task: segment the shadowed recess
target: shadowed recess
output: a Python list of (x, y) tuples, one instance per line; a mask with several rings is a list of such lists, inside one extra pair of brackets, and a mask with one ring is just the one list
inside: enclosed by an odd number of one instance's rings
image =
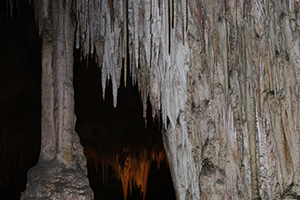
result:
[[(104, 100), (102, 95), (101, 78), (101, 71), (93, 60), (95, 58), (89, 58), (88, 62), (80, 63), (80, 51), (75, 51), (74, 81), (75, 95), (75, 110), (77, 117), (76, 130), (80, 136), (82, 145), (84, 146), (88, 169), (88, 176), (95, 195), (95, 199), (167, 199), (175, 199), (175, 195), (162, 140), (160, 119), (153, 120), (149, 111), (145, 120), (143, 117), (143, 110), (139, 92), (137, 86), (132, 86), (131, 79), (127, 77), (127, 86), (124, 88), (124, 80), (121, 81), (121, 85), (118, 91), (118, 105), (114, 109), (111, 82), (107, 80), (107, 85)], [(114, 192), (108, 194), (105, 189), (113, 188)], [(152, 108), (148, 101), (148, 110)]]

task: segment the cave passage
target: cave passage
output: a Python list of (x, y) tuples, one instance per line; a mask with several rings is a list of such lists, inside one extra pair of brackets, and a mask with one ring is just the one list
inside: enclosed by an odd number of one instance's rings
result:
[[(175, 194), (161, 138), (161, 125), (157, 119), (154, 123), (150, 113), (150, 103), (146, 129), (140, 97), (137, 86), (132, 86), (129, 78), (126, 89), (122, 83), (118, 91), (118, 104), (116, 108), (113, 107), (113, 101), (111, 83), (106, 89), (105, 101), (103, 100), (100, 76), (101, 71), (93, 60), (89, 59), (88, 65), (85, 61), (80, 62), (80, 52), (76, 50), (74, 57), (75, 110), (77, 118), (76, 129), (79, 135), (87, 157), (88, 170), (90, 183), (95, 195), (95, 199), (124, 199), (122, 180), (131, 180), (132, 185), (132, 192), (130, 196), (130, 184), (127, 185), (127, 200), (140, 199), (145, 195), (145, 199), (175, 199)], [(0, 42), (1, 46), (0, 53), (0, 141), (0, 199), (20, 199), (20, 195), (25, 189), (27, 173), (30, 168), (36, 165), (40, 151), (41, 113), (41, 45), (35, 20), (33, 7), (26, 2), (19, 2), (19, 6), (12, 19), (7, 14), (5, 2), (1, 4)], [(132, 174), (134, 167), (140, 167), (139, 175)], [(145, 187), (142, 193), (138, 186)], [(125, 175), (131, 175), (132, 180)], [(123, 170), (126, 165), (127, 173)], [(141, 169), (145, 170), (143, 175)]]
[(158, 119), (153, 120), (151, 114), (151, 106), (148, 102), (148, 112), (146, 120), (143, 117), (143, 111), (139, 92), (137, 86), (132, 86), (132, 79), (127, 79), (127, 87), (124, 87), (124, 81), (122, 78), (120, 87), (118, 90), (118, 99), (116, 108), (113, 107), (113, 100), (111, 82), (107, 85), (105, 93), (105, 100), (102, 96), (101, 77), (101, 71), (98, 67), (93, 58), (89, 58), (88, 62), (80, 62), (80, 50), (75, 50), (74, 82), (75, 94), (75, 112), (77, 117), (76, 130), (81, 138), (81, 142), (84, 147), (87, 160), (88, 176), (96, 199), (175, 199), (175, 194), (166, 156), (164, 151), (161, 132), (162, 125)]

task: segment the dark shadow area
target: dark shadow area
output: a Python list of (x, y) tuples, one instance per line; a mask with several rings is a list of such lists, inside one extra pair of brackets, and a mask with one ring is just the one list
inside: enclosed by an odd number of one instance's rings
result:
[(27, 174), (28, 170), (37, 163), (40, 149), (41, 117), (41, 103), (40, 99), (41, 95), (41, 43), (39, 39), (37, 28), (34, 19), (34, 13), (33, 6), (24, 1), (18, 1), (18, 6), (14, 4), (14, 12), (13, 19), (7, 11), (6, 1), (0, 1), (0, 98), (0, 200), (7, 200), (20, 199), (21, 192), (25, 190)]
[[(143, 111), (138, 87), (131, 84), (132, 80), (128, 74), (127, 87), (124, 87), (124, 81), (122, 77), (121, 84), (118, 90), (118, 100), (116, 109), (113, 106), (112, 85), (110, 81), (107, 81), (105, 96), (105, 101), (102, 96), (101, 75), (101, 71), (95, 62), (90, 58), (88, 64), (80, 62), (80, 52), (78, 49), (75, 53), (74, 79), (75, 97), (75, 110), (77, 117), (76, 130), (80, 136), (82, 145), (85, 147), (85, 153), (87, 157), (89, 176), (91, 186), (95, 194), (95, 199), (124, 199), (123, 194), (122, 182), (128, 182), (128, 200), (143, 199), (140, 188), (133, 183), (137, 182), (142, 182), (141, 187), (146, 183), (146, 192), (145, 199), (175, 199), (175, 194), (171, 177), (166, 161), (165, 151), (164, 153), (161, 131), (162, 126), (158, 120), (153, 120), (151, 114), (151, 106), (148, 102), (147, 123), (143, 117)], [(141, 178), (139, 173), (139, 169), (145, 170), (147, 175)], [(131, 182), (133, 187), (131, 196), (129, 190)], [(158, 160), (160, 166), (158, 168), (157, 162), (153, 160)], [(132, 177), (132, 180), (127, 180), (127, 177)]]
[[(152, 117), (148, 116), (147, 128), (145, 128), (145, 119), (143, 118), (141, 102), (137, 87), (130, 84), (132, 80), (128, 80), (128, 85), (125, 89), (122, 83), (118, 93), (118, 103), (117, 108), (113, 108), (111, 84), (107, 85), (105, 100), (103, 102), (100, 75), (100, 70), (91, 59), (88, 66), (80, 61), (79, 51), (75, 51), (74, 81), (75, 93), (75, 110), (78, 119), (76, 129), (81, 139), (87, 157), (90, 183), (95, 195), (95, 199), (124, 199), (121, 177), (126, 177), (122, 174), (124, 167), (134, 172), (133, 168), (148, 169), (147, 185), (145, 199), (175, 199), (173, 185), (167, 164), (164, 160), (160, 129), (162, 125), (157, 121), (153, 122)], [(14, 200), (20, 199), (20, 195), (25, 189), (28, 170), (37, 163), (40, 149), (41, 119), (41, 45), (35, 20), (33, 6), (28, 4), (28, 1), (15, 1), (13, 19), (7, 11), (7, 1), (0, 1), (0, 129), (0, 200)], [(128, 195), (128, 200), (143, 199), (139, 189), (133, 185), (132, 195)], [(158, 159), (160, 155), (159, 170), (153, 158)], [(128, 161), (136, 164), (128, 165)], [(138, 176), (137, 176), (138, 180), (145, 180)], [(151, 108), (149, 104), (149, 113)]]

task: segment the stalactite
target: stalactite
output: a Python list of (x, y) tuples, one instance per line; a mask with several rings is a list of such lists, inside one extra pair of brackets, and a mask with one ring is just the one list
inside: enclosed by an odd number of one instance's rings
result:
[(145, 149), (139, 152), (133, 150), (123, 149), (123, 152), (116, 153), (110, 152), (114, 155), (109, 158), (105, 154), (97, 153), (95, 149), (91, 149), (88, 145), (85, 148), (85, 154), (90, 164), (94, 164), (97, 171), (98, 167), (98, 163), (101, 162), (103, 183), (104, 185), (106, 184), (108, 169), (110, 165), (114, 172), (117, 179), (121, 181), (123, 189), (124, 200), (126, 200), (129, 194), (131, 195), (133, 187), (137, 187), (142, 195), (144, 200), (147, 192), (147, 184), (151, 167), (153, 161), (155, 161), (158, 169), (160, 169), (161, 162), (166, 162), (168, 165), (165, 152), (163, 148), (159, 149), (151, 148), (153, 149)]
[(9, 0), (9, 4), (8, 2), (7, 5), (10, 5), (10, 16), (12, 19), (13, 15), (13, 8), (14, 0)]
[(170, 56), (171, 46), (171, 31), (172, 15), (172, 8), (171, 1), (173, 0), (168, 0), (168, 4), (167, 6), (168, 10), (167, 14), (168, 12), (168, 18), (167, 16), (168, 20), (168, 52)]
[(186, 1), (188, 0), (181, 0), (182, 17), (182, 29), (183, 45), (185, 42), (185, 36), (184, 34), (187, 30), (187, 15), (188, 17), (187, 8), (187, 3)]
[(110, 17), (111, 28), (111, 32), (115, 31), (114, 30), (114, 0), (108, 0), (109, 2)]
[(124, 23), (123, 21), (124, 28), (123, 28), (124, 46), (124, 51), (123, 55), (124, 59), (124, 85), (126, 88), (127, 80), (127, 75), (128, 55), (128, 0), (123, 0), (123, 17)]
[[(113, 6), (121, 2), (110, 0), (99, 3), (99, 1), (94, 1), (93, 6), (101, 4), (100, 13), (93, 8), (89, 8), (88, 2), (81, 0), (76, 0), (77, 25), (76, 40), (81, 40), (76, 42), (76, 48), (80, 43), (83, 50), (83, 54), (85, 58), (88, 54), (87, 47), (92, 54), (94, 43), (102, 74), (102, 92), (104, 97), (105, 86), (107, 79), (111, 79), (113, 86), (114, 104), (116, 107), (117, 91), (121, 74), (122, 60), (124, 58), (124, 74), (127, 70), (127, 48), (129, 53), (130, 63), (130, 73), (134, 82), (137, 80), (144, 104), (144, 116), (146, 116), (147, 104), (148, 97), (151, 91), (152, 105), (153, 109), (152, 111), (154, 118), (160, 109), (162, 104), (168, 104), (164, 101), (174, 101), (167, 96), (163, 102), (160, 96), (161, 90), (160, 85), (166, 81), (169, 82), (174, 78), (174, 72), (172, 76), (166, 76), (169, 72), (163, 76), (159, 75), (157, 70), (152, 72), (156, 74), (155, 78), (150, 78), (148, 72), (155, 64), (160, 71), (162, 69), (157, 65), (160, 63), (169, 68), (173, 65), (169, 60), (178, 53), (170, 48), (178, 49), (177, 44), (179, 42), (176, 38), (172, 36), (175, 32), (176, 24), (175, 3), (173, 0), (169, 0), (168, 3), (164, 2), (141, 1), (123, 0), (119, 6)], [(183, 11), (183, 26), (187, 26), (186, 17), (186, 9), (187, 5), (184, 1), (180, 6), (184, 6)], [(164, 124), (167, 124), (166, 119), (171, 117), (169, 111), (165, 110), (163, 113)], [(157, 11), (160, 20), (155, 20), (153, 11)], [(100, 33), (95, 33), (95, 27), (101, 25)], [(160, 9), (167, 11), (168, 10), (167, 14), (160, 16)], [(149, 88), (150, 84), (156, 87), (155, 91)], [(162, 58), (159, 54), (154, 55), (154, 48), (156, 48), (156, 53), (162, 53)], [(156, 38), (156, 47), (153, 46), (154, 38)], [(159, 63), (156, 64), (151, 63), (156, 59)], [(167, 50), (168, 54), (163, 53), (166, 46)], [(184, 52), (181, 56), (185, 57), (188, 53)], [(151, 27), (160, 28), (160, 32)], [(175, 115), (172, 115), (172, 121), (175, 121)], [(175, 108), (177, 113), (180, 108)], [(122, 52), (118, 49), (122, 46)], [(164, 23), (167, 18), (168, 24)], [(182, 31), (183, 36), (186, 29)], [(162, 47), (162, 51), (157, 51)], [(121, 17), (119, 13), (123, 13)], [(169, 77), (170, 80), (165, 79)]]

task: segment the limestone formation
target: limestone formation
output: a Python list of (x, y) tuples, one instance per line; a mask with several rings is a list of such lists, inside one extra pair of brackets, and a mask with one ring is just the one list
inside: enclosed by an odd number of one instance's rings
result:
[[(83, 58), (93, 54), (102, 73), (102, 86), (104, 95), (106, 80), (111, 79), (113, 87), (114, 106), (117, 106), (117, 90), (120, 85), (122, 69), (130, 71), (133, 82), (137, 83), (144, 106), (144, 117), (146, 114), (148, 97), (153, 108), (152, 117), (158, 117), (160, 112), (166, 130), (162, 135), (176, 193), (177, 199), (295, 199), (300, 198), (300, 187), (299, 86), (300, 72), (299, 61), (300, 57), (299, 42), (299, 11), (300, 5), (297, 0), (228, 0), (224, 1), (214, 0), (95, 0), (34, 1), (39, 26), (43, 41), (43, 117), (41, 163), (54, 159), (61, 165), (73, 166), (84, 171), (85, 165), (82, 152), (74, 148), (74, 144), (80, 146), (74, 131), (75, 116), (73, 112), (72, 61), (73, 38), (75, 35), (75, 47), (81, 49)], [(28, 188), (34, 180), (34, 169), (29, 174)], [(30, 195), (34, 190), (28, 189), (24, 193)], [(54, 166), (50, 173), (56, 173)]]
[(43, 28), (40, 33), (43, 41), (42, 52), (42, 123), (41, 151), (38, 164), (29, 171), (28, 175), (28, 179), (25, 192), (22, 195), (20, 199), (93, 199), (93, 193), (89, 185), (86, 166), (86, 159), (83, 153), (83, 148), (80, 143), (79, 137), (75, 131), (76, 117), (74, 111), (73, 67), (73, 52), (75, 23), (71, 17), (71, 1), (62, 3), (60, 0), (51, 1), (51, 8), (47, 6), (45, 1), (38, 1), (34, 3), (38, 7), (39, 3), (43, 4), (43, 9), (36, 15), (42, 18)]

